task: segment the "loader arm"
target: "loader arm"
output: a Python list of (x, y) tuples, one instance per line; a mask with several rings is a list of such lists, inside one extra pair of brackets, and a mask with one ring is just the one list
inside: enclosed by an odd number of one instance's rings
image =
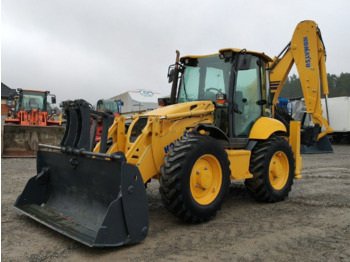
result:
[(326, 52), (320, 30), (315, 22), (311, 21), (303, 21), (297, 25), (291, 41), (281, 53), (278, 57), (274, 57), (273, 61), (269, 65), (271, 70), (270, 75), (271, 91), (274, 95), (273, 101), (273, 105), (276, 105), (282, 89), (293, 64), (295, 64), (298, 72), (301, 83), (303, 95), (305, 100), (306, 112), (312, 115), (312, 121), (325, 129), (318, 134), (317, 140), (334, 131), (329, 125), (329, 120), (324, 118), (322, 115), (323, 112), (321, 104), (321, 88), (323, 94), (326, 98), (326, 107), (327, 105), (327, 98), (329, 93), (325, 61), (326, 57)]

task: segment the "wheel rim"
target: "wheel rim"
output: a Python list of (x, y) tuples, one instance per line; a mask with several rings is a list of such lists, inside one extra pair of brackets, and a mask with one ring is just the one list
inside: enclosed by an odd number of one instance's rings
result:
[(215, 200), (219, 193), (221, 187), (222, 181), (222, 173), (221, 166), (219, 162), (216, 157), (212, 155), (207, 154), (200, 157), (195, 163), (192, 169), (190, 180), (190, 185), (191, 193), (193, 197), (196, 202), (202, 205), (207, 205), (211, 203)]
[(287, 155), (283, 152), (281, 151), (277, 151), (273, 156), (271, 159), (269, 167), (269, 177), (271, 186), (276, 190), (280, 190), (284, 188), (288, 179), (289, 175), (289, 164)]

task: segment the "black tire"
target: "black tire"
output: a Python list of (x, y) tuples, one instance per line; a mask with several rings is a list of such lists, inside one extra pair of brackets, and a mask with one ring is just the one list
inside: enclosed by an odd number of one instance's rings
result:
[(253, 175), (253, 178), (244, 180), (246, 187), (251, 197), (261, 202), (275, 202), (284, 200), (288, 195), (291, 190), (293, 183), (295, 166), (294, 155), (289, 143), (281, 137), (272, 137), (267, 140), (258, 142), (252, 151), (250, 166), (250, 171)]
[(198, 135), (189, 137), (177, 142), (167, 157), (165, 156), (160, 179), (160, 191), (164, 205), (171, 213), (184, 222), (196, 223), (206, 221), (215, 216), (217, 211), (221, 208), (221, 205), (227, 193), (230, 182), (230, 165), (227, 154), (221, 144), (215, 139), (211, 137)]

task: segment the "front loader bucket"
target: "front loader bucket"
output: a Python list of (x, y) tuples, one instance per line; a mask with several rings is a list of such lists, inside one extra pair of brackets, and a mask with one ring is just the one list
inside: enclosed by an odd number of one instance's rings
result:
[(31, 126), (11, 125), (5, 124), (2, 137), (2, 157), (35, 157), (38, 149), (38, 144), (41, 143), (55, 145), (59, 145), (65, 130), (65, 128), (61, 126)]
[(143, 180), (137, 167), (126, 163), (124, 155), (116, 160), (94, 157), (77, 153), (67, 153), (38, 150), (37, 155), (37, 170), (38, 174), (30, 179), (23, 191), (14, 204), (15, 208), (32, 218), (49, 227), (71, 238), (91, 247), (116, 246), (136, 243), (144, 239), (148, 232), (148, 204), (146, 192)]

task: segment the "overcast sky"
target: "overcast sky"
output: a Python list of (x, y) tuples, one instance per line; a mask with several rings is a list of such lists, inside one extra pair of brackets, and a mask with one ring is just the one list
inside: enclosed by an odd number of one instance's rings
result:
[(1, 81), (12, 88), (49, 90), (57, 96), (58, 101), (82, 98), (93, 104), (100, 98), (109, 98), (132, 89), (148, 89), (167, 95), (171, 92), (166, 76), (168, 66), (175, 62), (175, 49), (180, 50), (181, 55), (207, 54), (216, 53), (220, 48), (232, 47), (264, 52), (271, 57), (277, 56), (290, 40), (298, 22), (305, 20), (313, 20), (317, 22), (322, 32), (327, 51), (327, 72), (338, 75), (342, 72), (350, 72), (350, 14), (350, 1), (344, 0), (321, 1), (317, 0), (235, 0), (171, 0), (136, 1), (102, 0), (1, 0)]

